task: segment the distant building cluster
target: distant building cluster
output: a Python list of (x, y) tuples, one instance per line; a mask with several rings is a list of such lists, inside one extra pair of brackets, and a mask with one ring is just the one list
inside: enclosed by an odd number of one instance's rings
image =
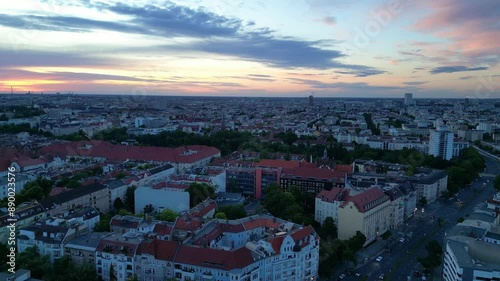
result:
[[(492, 103), (469, 100), (423, 100), (408, 92), (398, 99), (320, 99), (312, 95), (290, 99), (256, 98), (214, 98), (186, 99), (175, 97), (152, 97), (139, 102), (130, 97), (82, 96), (71, 95), (19, 97), (15, 95), (0, 96), (0, 103), (29, 108), (35, 116), (25, 116), (6, 107), (2, 114), (0, 141), (0, 200), (8, 196), (8, 167), (16, 168), (16, 192), (19, 196), (37, 180), (45, 179), (53, 181), (54, 185), (43, 198), (16, 203), (17, 238), (19, 253), (34, 245), (52, 261), (68, 256), (77, 264), (92, 264), (103, 280), (126, 280), (135, 275), (141, 280), (217, 280), (221, 281), (288, 280), (318, 280), (320, 237), (312, 227), (296, 224), (255, 210), (259, 201), (264, 199), (266, 186), (277, 185), (284, 191), (300, 190), (314, 201), (314, 218), (320, 225), (330, 216), (338, 230), (338, 237), (344, 240), (352, 238), (359, 232), (366, 236), (366, 246), (388, 231), (403, 226), (411, 217), (423, 217), (425, 212), (418, 202), (433, 203), (448, 190), (448, 171), (377, 161), (357, 155), (343, 162), (330, 156), (334, 148), (345, 154), (362, 146), (387, 151), (411, 149), (446, 160), (460, 156), (466, 147), (479, 145), (498, 150), (500, 139), (500, 109)], [(447, 234), (443, 274), (443, 280), (489, 280), (499, 275), (497, 243), (499, 244), (498, 217), (500, 198), (498, 194)], [(252, 140), (238, 145), (236, 150), (230, 143), (215, 147), (204, 145), (181, 145), (177, 147), (154, 147), (141, 140), (170, 131), (196, 140), (221, 133), (236, 131), (252, 134)], [(101, 214), (119, 210), (132, 196), (135, 215), (116, 215), (110, 220), (108, 232), (95, 232), (93, 228), (101, 223)], [(236, 220), (214, 218), (218, 207), (240, 203), (252, 215)], [(152, 214), (140, 215), (151, 207), (157, 215), (168, 208), (178, 214), (173, 222), (159, 221)], [(5, 241), (9, 237), (7, 209), (0, 210), (0, 240)], [(121, 139), (117, 141), (93, 140), (95, 136), (120, 128)], [(204, 199), (191, 198), (192, 186), (213, 189), (210, 200), (206, 190), (201, 190)], [(51, 136), (87, 137), (91, 140), (65, 141)], [(20, 124), (30, 132), (8, 131)], [(265, 145), (276, 147), (272, 152), (260, 148)], [(22, 271), (19, 278), (29, 278), (29, 273)], [(165, 146), (174, 146), (167, 137)]]

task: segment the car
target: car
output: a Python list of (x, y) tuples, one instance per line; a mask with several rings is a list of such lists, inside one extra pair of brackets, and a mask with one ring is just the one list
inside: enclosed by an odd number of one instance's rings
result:
[(405, 240), (405, 238), (401, 238), (400, 237), (399, 242), (403, 243)]
[(384, 280), (385, 276), (384, 274), (380, 274), (379, 276), (379, 280)]
[(360, 275), (361, 277), (361, 273), (357, 272), (356, 271), (355, 276), (359, 277)]
[(377, 262), (379, 262), (384, 258), (382, 256), (378, 256), (376, 259)]
[(346, 274), (342, 273), (339, 277), (340, 279), (344, 279), (346, 276)]

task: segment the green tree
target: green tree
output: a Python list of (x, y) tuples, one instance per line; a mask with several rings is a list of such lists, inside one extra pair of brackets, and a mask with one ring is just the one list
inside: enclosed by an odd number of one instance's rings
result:
[(354, 252), (361, 250), (366, 241), (366, 236), (362, 233), (360, 231), (356, 231), (356, 232), (355, 236), (354, 236), (347, 241), (347, 244), (350, 249)]
[(110, 230), (110, 222), (111, 218), (108, 214), (100, 213), (100, 221), (96, 223), (93, 230), (96, 232), (109, 232)]
[(215, 214), (215, 218), (220, 219), (227, 219), (227, 217), (225, 213), (223, 212), (218, 212)]
[(442, 256), (443, 252), (442, 248), (438, 241), (434, 240), (432, 240), (426, 245), (427, 255), (428, 256), (416, 258), (418, 259), (417, 260), (424, 268), (425, 269), (431, 271), (429, 272), (433, 272), (433, 270), (441, 265)]
[(327, 216), (329, 217), (326, 217), (321, 228), (323, 232), (326, 236), (327, 237), (331, 236), (333, 238), (337, 238), (337, 228), (334, 222), (334, 220), (331, 216)]
[(500, 191), (500, 175), (497, 175), (494, 180), (493, 183), (494, 188), (498, 191)]
[[(123, 216), (132, 216), (135, 215), (131, 212), (125, 209), (121, 209), (118, 211), (118, 215)], [(139, 216), (142, 217), (142, 216), (143, 215)]]
[(424, 207), (428, 202), (425, 196), (422, 196), (419, 200), (419, 206)]
[(143, 210), (144, 214), (150, 214), (154, 212), (154, 208), (152, 204), (149, 204), (145, 205)]
[(164, 209), (155, 217), (159, 220), (173, 222), (177, 218), (179, 214), (176, 212), (172, 210), (167, 208), (168, 209)]
[(114, 267), (113, 265), (110, 266), (109, 275), (109, 280), (112, 281), (117, 281), (117, 279)]
[(22, 268), (27, 269), (31, 271), (31, 277), (39, 279), (43, 279), (44, 275), (49, 271), (50, 267), (49, 256), (47, 255), (40, 255), (39, 251), (37, 246), (27, 248), (25, 251), (18, 254), (16, 261), (16, 268)]
[(285, 133), (282, 138), (283, 142), (288, 145), (292, 145), (294, 142), (298, 140), (298, 136), (293, 132), (289, 131)]
[(133, 274), (131, 277), (127, 278), (127, 281), (139, 281), (137, 274)]
[(380, 236), (384, 239), (382, 240), (388, 240), (392, 234), (390, 230), (389, 230), (385, 232)]
[(232, 220), (242, 218), (247, 216), (243, 205), (239, 204), (234, 205), (224, 206), (218, 208), (217, 212), (220, 213), (218, 212), (225, 214), (227, 218), (228, 219)]
[(204, 183), (200, 184), (195, 182), (191, 184), (187, 190), (189, 192), (190, 196), (190, 204), (191, 208), (197, 205), (205, 200), (205, 199), (210, 198), (214, 199), (215, 197), (215, 191), (214, 187)]
[(126, 210), (131, 211), (129, 212), (134, 212), (135, 208), (135, 196), (134, 191), (135, 193), (135, 187), (133, 186), (129, 186), (126, 191), (125, 200), (125, 206)]
[(119, 210), (125, 208), (125, 204), (123, 203), (122, 199), (118, 197), (119, 198), (116, 198), (113, 204), (113, 206), (115, 210)]
[(9, 257), (6, 256), (9, 254), (10, 254), (10, 246), (6, 245), (8, 244), (0, 243), (0, 272), (6, 271), (8, 268), (7, 262), (9, 262)]

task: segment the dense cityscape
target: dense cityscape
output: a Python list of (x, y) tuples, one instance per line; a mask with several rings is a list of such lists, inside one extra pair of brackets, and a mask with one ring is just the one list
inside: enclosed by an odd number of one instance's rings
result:
[(469, 1), (465, 0), (366, 0), (362, 1), (328, 0), (25, 0), (0, 2), (0, 194), (0, 280), (13, 281), (500, 281), (500, 0)]
[[(126, 96), (95, 96), (68, 94), (5, 94), (0, 96), (0, 154), (1, 235), (4, 276), (8, 277), (10, 245), (16, 245), (15, 280), (379, 280), (456, 280), (454, 276), (462, 276), (463, 280), (496, 280), (500, 273), (500, 178), (499, 174), (500, 100), (419, 99), (409, 92), (398, 99), (341, 99), (317, 98), (312, 95), (301, 98), (254, 98)], [(15, 184), (15, 206), (10, 201), (13, 176)]]

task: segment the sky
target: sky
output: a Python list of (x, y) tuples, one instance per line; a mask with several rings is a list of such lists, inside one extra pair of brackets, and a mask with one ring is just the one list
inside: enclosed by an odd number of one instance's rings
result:
[(500, 98), (500, 2), (496, 0), (467, 1), (463, 0), (376, 0), (370, 1), (326, 0), (174, 0), (167, 1), (17, 0), (0, 2), (0, 92), (56, 92), (82, 94), (173, 95), (262, 96), (373, 97), (402, 98), (406, 92), (414, 92), (414, 98)]

